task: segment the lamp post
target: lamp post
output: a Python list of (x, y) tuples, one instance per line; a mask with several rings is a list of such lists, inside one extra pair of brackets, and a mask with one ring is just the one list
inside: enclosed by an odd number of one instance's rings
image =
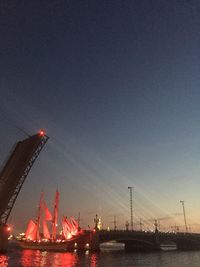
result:
[(131, 219), (131, 231), (133, 231), (133, 208), (132, 193), (133, 187), (129, 186), (128, 188), (130, 191), (130, 205)]
[(187, 222), (186, 221), (186, 217), (185, 210), (184, 201), (180, 200), (180, 202), (182, 205), (183, 209), (183, 213), (184, 217), (185, 226), (186, 234), (188, 231)]

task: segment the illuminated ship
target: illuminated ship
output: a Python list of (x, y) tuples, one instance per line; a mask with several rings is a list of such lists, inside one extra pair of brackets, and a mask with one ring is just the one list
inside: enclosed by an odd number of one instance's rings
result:
[[(59, 194), (56, 190), (53, 217), (44, 200), (43, 193), (41, 193), (39, 206), (38, 211), (38, 216), (36, 220), (30, 220), (27, 227), (24, 237), (22, 237), (19, 243), (22, 248), (31, 249), (45, 250), (64, 251), (70, 250), (75, 248), (76, 240), (80, 237), (81, 233), (78, 222), (71, 216), (69, 220), (67, 217), (63, 216), (62, 221), (62, 230), (60, 235), (57, 235), (58, 217)], [(40, 228), (44, 229), (40, 232)], [(50, 234), (49, 228), (51, 228), (51, 232)], [(50, 226), (47, 225), (50, 224)]]

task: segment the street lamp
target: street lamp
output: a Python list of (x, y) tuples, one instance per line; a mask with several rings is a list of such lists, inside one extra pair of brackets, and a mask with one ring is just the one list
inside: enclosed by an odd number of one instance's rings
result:
[(133, 187), (129, 186), (128, 188), (130, 191), (130, 205), (131, 219), (131, 231), (133, 231), (133, 208), (132, 193)]
[(185, 210), (184, 201), (180, 200), (181, 205), (182, 203), (183, 211), (184, 219), (185, 225), (185, 229), (187, 233), (188, 231), (187, 222), (186, 221), (186, 217)]

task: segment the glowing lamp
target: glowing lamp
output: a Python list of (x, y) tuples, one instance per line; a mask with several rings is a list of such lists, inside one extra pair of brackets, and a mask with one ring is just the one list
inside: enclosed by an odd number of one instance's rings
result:
[(90, 247), (89, 243), (86, 243), (85, 247), (88, 249)]
[(7, 229), (8, 233), (9, 232), (11, 231), (11, 227), (8, 226)]
[(45, 131), (44, 130), (40, 130), (39, 133), (40, 136), (44, 136), (45, 135)]

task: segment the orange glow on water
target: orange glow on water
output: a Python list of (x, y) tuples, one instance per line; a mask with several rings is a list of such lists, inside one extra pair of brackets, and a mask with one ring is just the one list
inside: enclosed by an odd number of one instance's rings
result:
[(98, 253), (90, 253), (88, 250), (85, 254), (80, 254), (73, 252), (67, 252), (63, 253), (57, 252), (51, 252), (35, 250), (27, 249), (23, 249), (25, 250), (21, 250), (21, 254), (16, 254), (21, 257), (16, 260), (19, 265), (12, 265), (10, 261), (9, 257), (5, 255), (0, 256), (0, 266), (4, 267), (11, 266), (19, 266), (26, 267), (30, 266), (35, 267), (42, 266), (40, 267), (53, 266), (60, 266), (67, 267), (84, 266), (97, 267), (99, 262), (99, 258)]
[(22, 256), (21, 260), (22, 266), (29, 266), (30, 262), (34, 263), (33, 264), (33, 266), (35, 266), (34, 262), (36, 261), (34, 260), (37, 260), (39, 256), (38, 253), (40, 253), (39, 251), (29, 250), (23, 250), (22, 252)]
[[(78, 258), (77, 260), (77, 255), (73, 253), (65, 253), (60, 255), (62, 256), (58, 258), (60, 258), (60, 266), (75, 266), (76, 262), (77, 264)], [(56, 263), (55, 261), (55, 265), (56, 267)]]
[(8, 265), (8, 256), (4, 255), (0, 255), (0, 266), (3, 267), (7, 267)]
[(97, 267), (97, 253), (96, 255), (95, 253), (91, 255), (90, 260), (90, 267)]

